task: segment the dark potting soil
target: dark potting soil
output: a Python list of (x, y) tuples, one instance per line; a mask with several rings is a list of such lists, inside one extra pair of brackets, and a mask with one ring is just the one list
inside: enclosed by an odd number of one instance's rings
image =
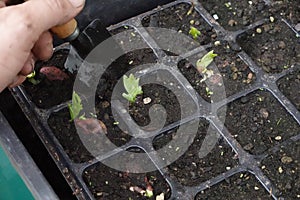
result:
[(269, 16), (269, 14), (267, 11), (267, 6), (263, 0), (254, 0), (250, 1), (244, 0), (239, 1), (219, 0), (203, 0), (199, 1), (208, 12), (213, 16), (217, 16), (217, 19), (214, 17), (218, 23), (226, 29), (231, 31), (235, 31), (244, 28), (249, 25), (257, 21), (265, 18)]
[[(166, 126), (177, 121), (181, 119), (181, 114), (180, 105), (176, 97), (172, 91), (168, 89), (163, 86), (156, 84), (148, 84), (143, 86), (142, 85), (143, 94), (137, 97), (137, 99), (135, 103), (130, 105), (129, 110), (129, 112), (135, 121), (140, 126), (145, 126), (149, 124), (151, 120), (148, 114), (149, 113), (149, 109), (156, 104), (158, 104), (164, 107), (167, 115), (165, 124), (164, 125)], [(147, 98), (151, 98), (151, 102), (145, 104), (143, 100)], [(156, 128), (154, 127), (149, 127), (152, 128)]]
[(280, 79), (277, 83), (279, 90), (294, 104), (296, 108), (300, 111), (300, 92), (299, 88), (300, 84), (300, 70), (296, 70), (295, 72), (292, 72)]
[[(210, 43), (217, 36), (214, 31), (201, 16), (193, 7), (191, 4), (182, 3), (175, 6), (170, 7), (149, 16), (145, 17), (142, 21), (142, 25), (146, 27), (156, 27), (170, 29), (177, 31), (190, 36), (192, 39), (192, 37), (189, 33), (191, 26), (197, 28), (201, 33), (196, 40), (200, 45), (204, 45)], [(182, 40), (180, 44), (182, 46)], [(191, 13), (188, 11), (192, 11)], [(169, 36), (172, 37), (172, 35)]]
[[(163, 195), (167, 200), (170, 196), (171, 191), (169, 186), (161, 174), (157, 171), (145, 173), (130, 173), (126, 172), (118, 171), (107, 166), (101, 163), (98, 163), (86, 169), (83, 174), (83, 178), (86, 184), (96, 199), (118, 200), (119, 199), (145, 200), (150, 199), (156, 199), (156, 196), (163, 194)], [(138, 187), (141, 189), (145, 190), (147, 185), (148, 180), (153, 189), (153, 197), (149, 198), (135, 191), (130, 190), (131, 187)], [(144, 181), (146, 177), (147, 181)]]
[(298, 142), (293, 142), (288, 144), (284, 146), (280, 146), (278, 150), (272, 153), (266, 159), (261, 162), (261, 168), (264, 172), (270, 179), (272, 184), (277, 188), (277, 191), (273, 191), (277, 197), (282, 197), (287, 200), (297, 199), (300, 198), (300, 141), (296, 141)]
[(300, 5), (298, 0), (274, 0), (272, 5), (270, 8), (270, 12), (275, 14), (274, 15), (274, 16), (283, 18), (295, 26), (296, 25), (300, 22)]
[[(58, 140), (64, 149), (67, 154), (73, 162), (79, 163), (86, 162), (94, 158), (94, 157), (86, 148), (82, 142), (77, 132), (74, 122), (70, 122), (70, 115), (68, 109), (64, 109), (52, 114), (49, 119), (48, 123), (55, 136)], [(123, 131), (117, 127), (114, 123), (113, 117), (110, 111), (110, 108), (100, 109), (102, 113), (95, 113), (101, 120), (105, 125), (107, 129), (107, 133), (106, 135), (112, 143), (116, 146), (121, 146), (125, 144), (129, 141), (131, 137), (127, 134), (126, 130)], [(99, 155), (101, 152), (101, 143), (97, 144), (93, 141), (92, 132), (91, 134), (90, 142), (94, 144), (95, 148), (99, 148)]]
[[(199, 122), (193, 122), (199, 124), (197, 133), (194, 139), (191, 133), (189, 133), (190, 129), (186, 130), (185, 134), (191, 134), (188, 140), (192, 140), (192, 143), (184, 154), (173, 163), (167, 167), (168, 172), (170, 176), (174, 178), (183, 185), (188, 186), (195, 186), (209, 179), (227, 171), (238, 165), (238, 157), (232, 149), (218, 133), (215, 129), (211, 127), (209, 129), (209, 122), (203, 119), (200, 119)], [(160, 136), (155, 139), (153, 143), (155, 149), (157, 150), (169, 144), (168, 151), (179, 151), (181, 147), (171, 146), (168, 142), (172, 140), (177, 140), (180, 135), (177, 128), (175, 128)], [(216, 144), (211, 144), (211, 146), (204, 146), (209, 143), (204, 141), (206, 136), (210, 137), (210, 141), (212, 141), (212, 138), (216, 138)], [(206, 156), (205, 153), (200, 153), (200, 148), (202, 152), (207, 151), (209, 152)], [(203, 145), (204, 149), (201, 149)], [(184, 143), (186, 141), (181, 141)]]
[(255, 91), (255, 92), (245, 96), (227, 105), (227, 112), (225, 121), (225, 125), (227, 128), (245, 150), (252, 154), (258, 155), (263, 153), (270, 148), (286, 140), (295, 135), (299, 134), (300, 128), (296, 121), (294, 119), (270, 93), (266, 91)]
[[(202, 82), (203, 76), (198, 72), (196, 68), (196, 64), (197, 60), (202, 58), (206, 52), (206, 51), (195, 56), (190, 57), (185, 60), (180, 61), (178, 65), (179, 69), (182, 73), (188, 80), (193, 87), (200, 95), (204, 99), (209, 102), (212, 101), (216, 102), (234, 94), (243, 91), (245, 89), (255, 81), (255, 75), (243, 61), (237, 55), (230, 47), (227, 42), (220, 42), (220, 44), (214, 46), (207, 49), (207, 52), (213, 50), (218, 56), (214, 58), (214, 62), (207, 68), (214, 71), (214, 75)], [(211, 90), (212, 94), (209, 93)]]
[[(53, 56), (49, 61), (45, 62), (37, 62), (35, 67), (36, 75), (34, 79), (41, 82), (35, 85), (27, 80), (23, 85), (30, 99), (34, 102), (36, 106), (43, 109), (47, 109), (64, 102), (71, 99), (72, 95), (74, 79), (75, 75), (68, 72), (64, 67), (65, 60), (67, 59), (68, 54), (68, 50), (60, 50), (55, 52)], [(43, 67), (48, 66), (55, 66), (63, 71), (68, 74), (69, 78), (62, 80), (56, 80), (52, 81), (46, 78), (47, 77), (38, 71)]]
[(213, 186), (212, 187), (201, 192), (197, 194), (195, 200), (208, 200), (212, 199), (217, 200), (221, 200), (225, 199), (228, 200), (243, 199), (248, 200), (252, 199), (261, 200), (269, 200), (273, 199), (254, 176), (248, 172), (242, 172), (234, 175)]
[(290, 67), (295, 64), (300, 62), (300, 45), (298, 44), (298, 40), (295, 33), (284, 23), (277, 19), (277, 21), (273, 23), (268, 23), (261, 26), (253, 30), (247, 32), (239, 36), (238, 42), (245, 52), (250, 55), (250, 56), (258, 66), (262, 68), (265, 72), (270, 73), (277, 73), (281, 72), (285, 69)]

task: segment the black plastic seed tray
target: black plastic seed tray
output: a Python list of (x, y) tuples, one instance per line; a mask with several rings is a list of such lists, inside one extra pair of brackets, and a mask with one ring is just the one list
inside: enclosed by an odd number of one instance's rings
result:
[[(88, 107), (90, 98), (95, 105), (90, 110), (106, 125), (107, 133), (99, 137), (92, 134), (85, 134), (86, 143), (78, 136), (74, 123), (70, 121), (67, 105), (71, 99), (73, 88), (76, 92), (76, 70), (72, 74), (65, 69), (69, 67), (67, 56), (70, 49), (68, 45), (59, 47), (51, 60), (37, 65), (37, 71), (44, 66), (57, 66), (69, 78), (51, 81), (38, 73), (37, 78), (42, 80), (37, 86), (27, 82), (11, 91), (76, 195), (80, 199), (270, 199), (300, 199), (300, 115), (299, 111), (300, 55), (299, 33), (295, 27), (300, 18), (296, 15), (300, 5), (297, 1), (286, 2), (253, 0), (233, 2), (225, 1), (176, 1), (109, 27), (109, 31), (116, 36), (115, 40), (126, 53), (111, 63), (96, 84), (95, 94), (84, 95), (84, 90), (78, 91), (83, 100), (83, 105)], [(138, 98), (136, 103), (129, 105), (122, 97), (122, 76), (133, 72), (140, 80), (144, 93)], [(195, 67), (196, 61), (211, 49), (218, 55), (209, 69), (214, 73), (209, 77), (199, 74)], [(193, 38), (189, 33), (191, 26), (200, 31), (200, 36)], [(151, 198), (143, 192), (150, 184), (154, 194)], [(81, 61), (74, 59), (73, 63), (78, 63), (77, 70)], [(295, 14), (291, 8), (288, 13), (287, 8), (295, 7)], [(93, 143), (94, 149), (87, 145)]]

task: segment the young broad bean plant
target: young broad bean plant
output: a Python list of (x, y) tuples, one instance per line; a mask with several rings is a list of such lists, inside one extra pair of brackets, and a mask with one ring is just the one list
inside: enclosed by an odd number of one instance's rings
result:
[(143, 93), (142, 88), (143, 87), (139, 86), (139, 78), (137, 78), (132, 74), (130, 74), (129, 77), (125, 75), (123, 77), (123, 82), (125, 89), (127, 93), (123, 93), (122, 96), (127, 99), (130, 103), (134, 103), (136, 100), (137, 95), (139, 95)]

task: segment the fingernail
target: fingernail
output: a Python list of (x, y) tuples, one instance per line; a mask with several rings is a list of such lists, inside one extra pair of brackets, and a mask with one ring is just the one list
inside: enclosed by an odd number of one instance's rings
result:
[(84, 4), (85, 0), (69, 0), (71, 4), (75, 7), (80, 7)]

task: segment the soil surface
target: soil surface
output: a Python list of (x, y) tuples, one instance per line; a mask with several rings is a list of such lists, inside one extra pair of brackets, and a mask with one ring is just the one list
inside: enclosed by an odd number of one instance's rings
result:
[[(72, 98), (73, 84), (74, 83), (75, 75), (70, 73), (64, 68), (64, 64), (68, 54), (68, 50), (64, 50), (60, 51), (57, 51), (49, 61), (45, 62), (38, 62), (35, 67), (36, 75), (34, 79), (41, 82), (35, 85), (27, 80), (23, 85), (30, 98), (35, 104), (39, 108), (47, 109), (64, 102)], [(55, 66), (63, 71), (68, 74), (69, 78), (62, 80), (50, 80), (43, 74), (39, 72), (42, 67), (46, 67), (49, 66)]]
[[(185, 153), (173, 163), (167, 167), (168, 172), (170, 176), (174, 178), (180, 183), (185, 186), (195, 186), (230, 169), (238, 165), (238, 158), (233, 151), (220, 135), (213, 129), (209, 129), (209, 123), (205, 119), (200, 119), (197, 133), (194, 139), (190, 138), (193, 142)], [(176, 128), (167, 133), (157, 138), (153, 143), (155, 150), (159, 149), (166, 145), (169, 145), (168, 141), (178, 139), (179, 135)], [(201, 147), (208, 143), (204, 143), (204, 139), (208, 134), (212, 137), (221, 137), (218, 139), (216, 139), (216, 144), (212, 144), (212, 150), (208, 149), (211, 147), (204, 147), (210, 152), (203, 157), (199, 158)], [(175, 148), (176, 151), (176, 147), (169, 146), (170, 151)], [(185, 132), (184, 134), (189, 134), (189, 132)]]
[[(166, 115), (167, 115), (165, 126), (166, 126), (172, 123), (176, 122), (181, 119), (181, 114), (180, 105), (176, 97), (172, 91), (160, 85), (153, 84), (150, 84), (142, 86), (143, 94), (137, 97), (137, 99), (135, 103), (130, 105), (129, 112), (133, 118), (137, 123), (140, 126), (145, 126), (149, 124), (151, 120), (150, 119), (149, 115), (148, 115), (150, 107), (156, 104), (158, 104), (164, 107), (166, 111)], [(150, 100), (151, 98), (151, 102), (149, 104), (146, 100)]]
[(228, 104), (226, 117), (225, 121), (225, 125), (227, 128), (245, 150), (252, 154), (261, 154), (270, 148), (300, 133), (300, 129), (299, 125), (270, 93), (265, 91), (255, 91), (255, 92), (245, 96), (233, 102)]
[(287, 75), (279, 80), (277, 83), (278, 86), (281, 92), (294, 104), (296, 108), (300, 111), (300, 92), (299, 88), (300, 84), (300, 70), (296, 70), (295, 72), (292, 72)]
[(208, 44), (210, 42), (217, 36), (214, 31), (205, 21), (198, 12), (196, 12), (190, 4), (182, 3), (175, 6), (170, 7), (149, 16), (145, 17), (142, 21), (143, 26), (148, 27), (157, 27), (171, 29), (176, 31), (181, 32), (193, 38), (189, 33), (191, 26), (197, 28), (201, 33), (197, 39), (194, 39), (202, 45)]
[(274, 152), (264, 160), (262, 161), (261, 168), (265, 173), (271, 180), (271, 181), (278, 190), (274, 192), (277, 197), (282, 197), (287, 200), (298, 199), (300, 198), (300, 141), (296, 141), (284, 146), (280, 146), (278, 150)]
[(274, 23), (268, 23), (261, 26), (242, 35), (238, 38), (238, 42), (245, 52), (250, 55), (250, 56), (258, 66), (262, 68), (265, 72), (270, 73), (277, 73), (281, 72), (285, 69), (290, 67), (295, 64), (300, 62), (300, 46), (297, 42), (299, 41), (294, 32), (284, 23), (278, 20)]
[[(83, 177), (88, 187), (96, 199), (118, 200), (121, 199), (143, 200), (152, 199), (156, 199), (156, 196), (163, 194), (166, 200), (170, 195), (170, 187), (164, 179), (162, 175), (157, 171), (141, 174), (143, 173), (135, 173), (121, 172), (106, 166), (100, 163), (99, 163), (86, 169), (83, 174)], [(131, 191), (129, 187), (137, 187), (141, 189), (145, 190), (147, 186), (148, 181), (153, 189), (153, 197), (150, 198), (143, 195), (136, 191)], [(144, 181), (146, 177), (147, 181)]]
[(244, 0), (240, 1), (218, 0), (202, 0), (199, 1), (208, 12), (215, 18), (218, 23), (226, 29), (232, 31), (240, 30), (241, 29), (257, 21), (269, 16), (269, 12), (266, 12), (267, 6), (263, 0), (256, 0), (248, 1)]
[(255, 176), (251, 174), (248, 172), (243, 172), (234, 175), (215, 185), (208, 189), (201, 192), (196, 196), (195, 200), (208, 200), (212, 199), (217, 200), (221, 200), (225, 199), (228, 200), (243, 199), (247, 200), (245, 199), (269, 200), (274, 199), (267, 192), (255, 177)]

